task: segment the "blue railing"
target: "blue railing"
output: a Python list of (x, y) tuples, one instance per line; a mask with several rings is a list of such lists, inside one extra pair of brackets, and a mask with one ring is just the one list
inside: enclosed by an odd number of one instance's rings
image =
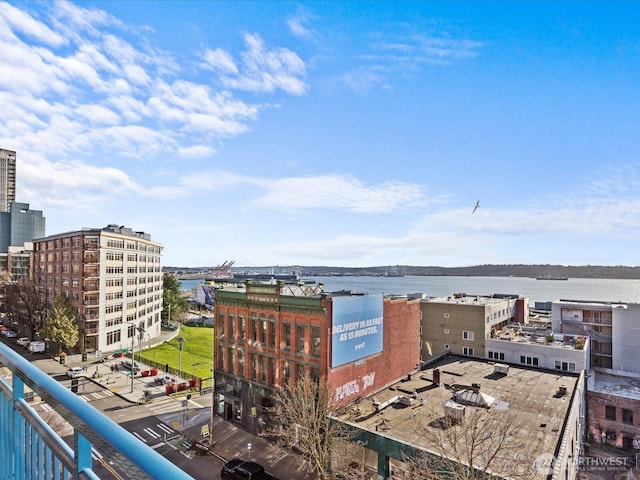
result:
[[(115, 478), (192, 479), (189, 475), (91, 406), (5, 345), (0, 344), (0, 362), (11, 371), (11, 382), (0, 378), (0, 480), (83, 479), (92, 480), (101, 478), (94, 473), (92, 453), (94, 449), (109, 458), (109, 463), (102, 463)], [(73, 427), (73, 445), (69, 446), (35, 411), (25, 398), (25, 385), (44, 400)]]

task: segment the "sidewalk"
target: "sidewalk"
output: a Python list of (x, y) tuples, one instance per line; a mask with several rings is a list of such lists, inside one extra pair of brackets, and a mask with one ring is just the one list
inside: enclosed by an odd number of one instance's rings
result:
[[(172, 427), (190, 441), (209, 448), (209, 453), (225, 461), (237, 457), (247, 460), (251, 459), (264, 466), (266, 470), (280, 480), (316, 480), (318, 476), (304, 472), (300, 468), (300, 462), (296, 455), (260, 437), (247, 432), (235, 424), (226, 421), (215, 415), (212, 436), (214, 445), (210, 447), (210, 439), (202, 435), (202, 427), (210, 424), (211, 413), (210, 406), (213, 399), (209, 396), (205, 400), (209, 406), (189, 411), (189, 420), (185, 422), (173, 422)], [(128, 359), (124, 357), (101, 362), (93, 357), (86, 364), (86, 379), (112, 392), (121, 398), (131, 403), (137, 403), (143, 396), (144, 390), (150, 389), (154, 398), (166, 397), (164, 386), (156, 385), (153, 377), (143, 377), (139, 374), (131, 378), (122, 367), (113, 372), (112, 366), (120, 367), (121, 362)], [(66, 357), (65, 365), (58, 365), (61, 374), (72, 366), (82, 366), (81, 355), (73, 354)], [(177, 398), (185, 398), (191, 392), (191, 403), (203, 398), (196, 392), (185, 391), (173, 395)], [(164, 333), (156, 339), (156, 343), (162, 343), (176, 335), (176, 331)], [(211, 478), (211, 472), (203, 472), (203, 478)], [(144, 365), (140, 364), (140, 371), (147, 370)], [(176, 378), (176, 383), (188, 381)], [(250, 442), (252, 451), (247, 448)], [(159, 372), (158, 377), (165, 373)]]

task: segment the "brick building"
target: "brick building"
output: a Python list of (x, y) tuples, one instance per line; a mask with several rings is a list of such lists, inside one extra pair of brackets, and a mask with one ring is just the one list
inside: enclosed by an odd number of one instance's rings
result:
[(34, 240), (34, 275), (46, 286), (48, 298), (52, 301), (63, 292), (68, 297), (80, 327), (80, 339), (75, 349), (89, 353), (100, 350), (109, 351), (131, 347), (135, 336), (140, 343), (160, 334), (160, 315), (163, 304), (163, 276), (161, 262), (162, 245), (152, 241), (150, 235), (143, 232), (136, 232), (122, 226), (110, 225), (101, 229), (88, 229), (52, 235)]
[(338, 400), (351, 401), (413, 371), (419, 361), (419, 299), (353, 294), (349, 292), (325, 293), (321, 285), (300, 283), (269, 283), (249, 281), (218, 288), (215, 293), (215, 355), (216, 411), (227, 420), (239, 423), (249, 430), (259, 433), (266, 424), (265, 408), (269, 406), (272, 390), (302, 375), (326, 379), (333, 389)]
[(593, 442), (629, 449), (640, 450), (640, 378), (633, 376), (616, 375), (595, 369), (591, 373), (588, 384), (587, 402), (588, 416), (588, 431)]

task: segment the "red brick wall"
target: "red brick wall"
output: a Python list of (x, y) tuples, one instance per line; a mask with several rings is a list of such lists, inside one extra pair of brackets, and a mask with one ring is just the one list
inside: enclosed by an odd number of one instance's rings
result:
[[(602, 433), (605, 432), (608, 444), (623, 447), (623, 437), (636, 437), (640, 438), (640, 400), (611, 395), (597, 392), (587, 392), (588, 429), (593, 437), (592, 441), (600, 443), (602, 438)], [(631, 410), (633, 417), (633, 423), (623, 422), (622, 409)], [(606, 418), (606, 406), (610, 406), (615, 407), (616, 420)]]
[(414, 300), (385, 298), (383, 306), (383, 352), (366, 358), (358, 365), (354, 362), (329, 370), (328, 381), (336, 393), (336, 398), (342, 401), (353, 401), (358, 397), (366, 395), (402, 377), (415, 370), (420, 358), (420, 300)]

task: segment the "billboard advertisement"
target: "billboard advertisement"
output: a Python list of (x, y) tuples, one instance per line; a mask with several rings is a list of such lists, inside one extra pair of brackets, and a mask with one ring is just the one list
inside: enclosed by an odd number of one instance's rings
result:
[(332, 353), (331, 364), (332, 368), (352, 362), (382, 351), (383, 347), (383, 295), (363, 295), (361, 296), (337, 296), (332, 298), (332, 324), (331, 335)]
[(209, 306), (210, 307), (214, 307), (215, 303), (215, 294), (216, 292), (215, 287), (208, 285), (203, 285), (202, 288), (204, 292), (205, 296), (205, 305)]

